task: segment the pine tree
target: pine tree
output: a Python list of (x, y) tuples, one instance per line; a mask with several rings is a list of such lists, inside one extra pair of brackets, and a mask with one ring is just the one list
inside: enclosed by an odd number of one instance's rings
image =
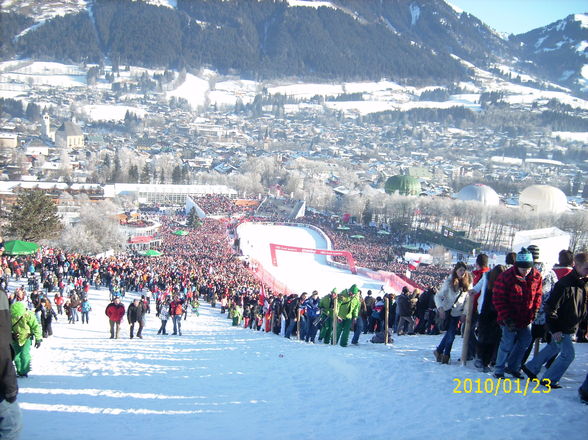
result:
[(26, 241), (37, 241), (43, 239), (50, 239), (57, 235), (62, 229), (62, 225), (57, 214), (57, 207), (50, 197), (39, 190), (23, 190), (18, 196), (16, 201), (9, 213), (8, 218), (9, 223), (7, 229), (7, 235)]
[(148, 164), (146, 163), (143, 168), (140, 178), (140, 183), (145, 184), (146, 184), (150, 183), (151, 179), (151, 172)]
[(172, 183), (175, 184), (181, 184), (182, 182), (182, 171), (180, 166), (178, 165), (173, 169), (172, 174)]
[(138, 165), (130, 165), (128, 173), (128, 177), (129, 183), (138, 183), (139, 177)]

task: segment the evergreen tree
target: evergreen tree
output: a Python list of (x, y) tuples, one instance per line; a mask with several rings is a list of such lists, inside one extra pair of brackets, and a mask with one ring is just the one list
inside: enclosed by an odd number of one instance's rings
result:
[(18, 239), (35, 242), (42, 239), (50, 239), (57, 235), (62, 229), (62, 225), (57, 214), (57, 207), (50, 197), (39, 190), (23, 190), (18, 196), (14, 206), (9, 210), (8, 220), (7, 235), (12, 236)]
[(143, 168), (140, 178), (140, 183), (145, 184), (146, 184), (150, 183), (151, 179), (151, 173), (149, 165), (146, 163)]
[(129, 183), (138, 183), (139, 179), (139, 175), (138, 166), (136, 165), (130, 165), (128, 173), (128, 177)]
[(178, 165), (173, 169), (172, 174), (172, 183), (175, 184), (181, 184), (182, 182), (182, 171), (180, 166)]
[(114, 159), (114, 165), (111, 177), (111, 182), (114, 183), (121, 182), (122, 174), (121, 169), (121, 165), (120, 160), (117, 153)]

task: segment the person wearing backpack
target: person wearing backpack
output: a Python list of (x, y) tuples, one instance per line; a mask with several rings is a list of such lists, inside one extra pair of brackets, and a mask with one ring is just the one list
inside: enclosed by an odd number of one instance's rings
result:
[(10, 308), (11, 315), (13, 340), (12, 345), (14, 352), (14, 359), (17, 375), (20, 377), (27, 377), (30, 370), (31, 357), (30, 350), (33, 336), (35, 341), (35, 348), (39, 348), (42, 341), (42, 337), (41, 328), (35, 316), (31, 311), (27, 310), (23, 302), (18, 301), (12, 304)]

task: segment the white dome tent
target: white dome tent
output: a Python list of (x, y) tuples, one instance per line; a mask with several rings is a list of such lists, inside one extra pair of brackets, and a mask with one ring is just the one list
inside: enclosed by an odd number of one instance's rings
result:
[(547, 185), (532, 185), (523, 190), (519, 197), (519, 205), (521, 209), (539, 214), (560, 214), (564, 212), (568, 209), (567, 204), (567, 199), (563, 191), (555, 187)]
[(481, 203), (487, 206), (498, 206), (500, 202), (498, 194), (490, 187), (486, 185), (480, 184), (472, 184), (466, 186), (459, 191), (455, 196), (456, 199), (463, 201), (476, 201)]

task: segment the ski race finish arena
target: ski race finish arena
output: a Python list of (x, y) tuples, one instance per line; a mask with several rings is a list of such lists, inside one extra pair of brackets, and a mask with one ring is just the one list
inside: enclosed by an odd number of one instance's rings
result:
[[(370, 289), (376, 294), (382, 287), (388, 291), (400, 291), (404, 282), (391, 274), (385, 275), (356, 267), (351, 252), (343, 250), (332, 250), (329, 238), (319, 229), (313, 226), (272, 223), (253, 223), (247, 222), (238, 226), (237, 231), (241, 250), (245, 258), (249, 259), (251, 266), (256, 272), (259, 278), (274, 288), (289, 293), (297, 293), (318, 291), (322, 297), (334, 288), (342, 289), (355, 284), (365, 292)], [(347, 264), (333, 262), (330, 257), (341, 256), (346, 258)]]

